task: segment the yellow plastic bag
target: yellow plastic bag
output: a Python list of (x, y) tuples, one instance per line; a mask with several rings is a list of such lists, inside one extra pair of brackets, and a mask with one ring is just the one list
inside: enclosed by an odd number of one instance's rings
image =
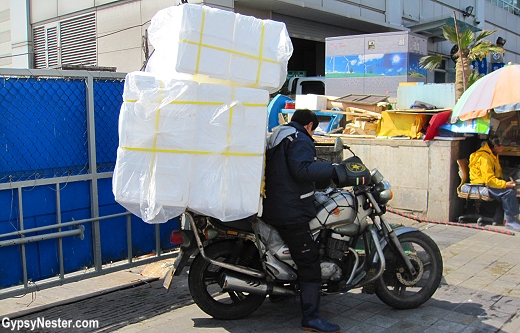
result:
[(381, 112), (382, 118), (380, 119), (376, 133), (377, 136), (384, 136), (388, 137), (399, 136), (408, 136), (413, 139), (418, 139), (423, 135), (422, 130), (427, 121), (428, 115), (424, 115), (415, 113), (400, 113), (385, 111)]

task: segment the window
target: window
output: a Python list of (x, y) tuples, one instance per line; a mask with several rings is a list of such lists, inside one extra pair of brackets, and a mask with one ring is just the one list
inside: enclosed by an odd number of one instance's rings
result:
[(76, 17), (33, 28), (34, 54), (34, 68), (56, 68), (65, 65), (97, 65), (96, 19), (94, 12), (89, 14)]

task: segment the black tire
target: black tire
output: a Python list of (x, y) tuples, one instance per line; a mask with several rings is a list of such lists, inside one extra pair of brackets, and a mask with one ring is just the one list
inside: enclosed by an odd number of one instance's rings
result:
[[(211, 264), (202, 257), (200, 252), (193, 262), (190, 268), (188, 281), (190, 293), (195, 303), (206, 313), (216, 319), (231, 320), (238, 319), (246, 317), (257, 309), (264, 302), (266, 295), (247, 293), (227, 290), (223, 290), (218, 283), (221, 274), (226, 269)], [(207, 257), (234, 264), (239, 259), (237, 253), (243, 255), (246, 251), (241, 245), (240, 241), (228, 241), (215, 243), (204, 249)], [(261, 265), (259, 257), (255, 247), (255, 253), (247, 265), (249, 267), (261, 270)], [(250, 247), (255, 245), (250, 242), (245, 242), (244, 246)]]
[(405, 251), (412, 260), (415, 268), (421, 275), (419, 259), (423, 266), (423, 271), (421, 276), (409, 276), (404, 267), (403, 261), (397, 252), (388, 243), (383, 250), (386, 262), (386, 269), (382, 276), (376, 280), (375, 286), (376, 294), (381, 301), (390, 306), (396, 309), (412, 309), (419, 306), (431, 298), (439, 286), (442, 278), (443, 266), (442, 257), (439, 249), (436, 243), (427, 235), (419, 231), (415, 231), (400, 235), (398, 238)]

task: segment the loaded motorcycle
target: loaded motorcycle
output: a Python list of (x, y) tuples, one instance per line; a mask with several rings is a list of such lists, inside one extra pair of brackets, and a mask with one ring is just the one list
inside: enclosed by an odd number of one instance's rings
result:
[[(430, 299), (438, 287), (442, 278), (443, 264), (441, 254), (437, 245), (430, 237), (415, 228), (398, 226), (394, 229), (385, 218), (386, 204), (392, 197), (390, 185), (376, 168), (369, 172), (357, 156), (339, 140), (336, 144), (336, 149), (347, 149), (354, 155), (341, 163), (351, 179), (347, 179), (348, 188), (330, 188), (315, 193), (316, 216), (310, 222), (310, 229), (321, 255), (322, 294), (344, 293), (354, 288), (361, 288), (364, 293), (374, 293), (386, 304), (397, 309), (413, 309)], [(256, 216), (237, 221), (227, 222), (186, 211), (181, 220), (181, 229), (172, 232), (171, 243), (181, 244), (179, 254), (164, 282), (164, 287), (169, 288), (174, 277), (180, 275), (192, 255), (193, 260), (189, 269), (188, 282), (190, 293), (195, 303), (205, 312), (214, 318), (228, 320), (246, 317), (260, 307), (267, 295), (297, 295), (299, 291), (297, 267), (292, 259), (288, 248), (276, 230)], [(369, 181), (359, 183), (359, 172), (367, 172)]]

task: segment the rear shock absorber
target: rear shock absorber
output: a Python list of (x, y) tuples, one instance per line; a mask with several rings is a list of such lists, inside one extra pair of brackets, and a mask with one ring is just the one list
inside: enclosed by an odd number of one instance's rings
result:
[(240, 256), (238, 264), (246, 267), (250, 264), (254, 257), (257, 253), (257, 249), (255, 245), (251, 242), (247, 242), (245, 245), (245, 249), (242, 250), (242, 255)]

